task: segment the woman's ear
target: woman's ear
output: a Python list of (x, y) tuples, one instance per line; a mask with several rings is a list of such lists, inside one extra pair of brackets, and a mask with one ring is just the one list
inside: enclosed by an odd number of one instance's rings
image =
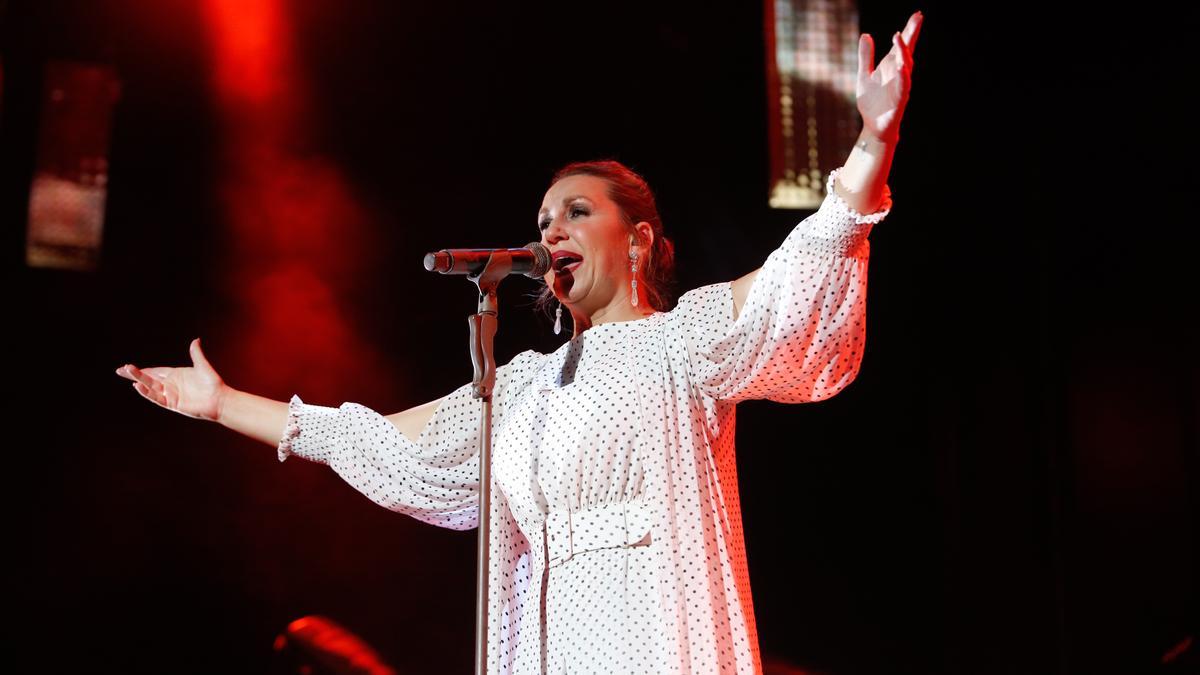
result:
[(642, 253), (648, 255), (653, 248), (654, 238), (653, 227), (647, 221), (641, 221), (634, 225), (634, 229), (636, 234), (636, 241), (631, 242), (631, 246), (641, 249)]

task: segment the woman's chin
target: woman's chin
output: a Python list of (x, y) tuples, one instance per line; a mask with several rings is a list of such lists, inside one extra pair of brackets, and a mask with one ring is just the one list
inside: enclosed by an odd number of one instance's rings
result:
[(587, 292), (586, 285), (579, 283), (579, 280), (572, 276), (565, 275), (558, 279), (554, 289), (555, 294), (563, 303), (574, 307), (578, 305), (586, 298)]

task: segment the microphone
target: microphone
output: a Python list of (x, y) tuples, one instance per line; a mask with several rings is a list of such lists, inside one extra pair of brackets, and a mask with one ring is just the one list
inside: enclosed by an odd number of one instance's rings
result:
[(486, 264), (493, 259), (502, 262), (507, 261), (510, 268), (509, 274), (523, 274), (528, 277), (537, 278), (544, 276), (551, 266), (551, 257), (547, 248), (538, 242), (532, 242), (522, 248), (476, 249), (446, 249), (425, 254), (424, 264), (425, 270), (448, 274), (460, 274), (475, 275), (481, 272)]

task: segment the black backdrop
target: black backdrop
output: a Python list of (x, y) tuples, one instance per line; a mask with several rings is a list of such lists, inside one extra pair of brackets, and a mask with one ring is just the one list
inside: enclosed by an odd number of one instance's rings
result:
[[(1001, 4), (863, 2), (862, 24), (883, 50), (913, 9), (925, 11), (912, 94), (890, 180), (896, 209), (873, 234), (867, 353), (859, 379), (837, 398), (812, 407), (753, 402), (741, 405), (738, 445), (748, 551), (762, 650), (772, 658), (822, 673), (1086, 673), (1183, 672), (1159, 658), (1197, 628), (1197, 379), (1193, 296), (1195, 111), (1184, 104), (1196, 80), (1188, 41), (1195, 17), (1133, 6), (1114, 12)], [(474, 534), (437, 530), (377, 508), (322, 467), (296, 460), (279, 466), (270, 449), (216, 427), (169, 414), (139, 399), (112, 368), (184, 362), (188, 340), (200, 334), (217, 368), (238, 334), (223, 305), (220, 128), (212, 99), (208, 39), (198, 1), (9, 2), (3, 11), (4, 84), (0, 200), (11, 336), (6, 513), (11, 542), (9, 657), (62, 669), (114, 668), (127, 672), (262, 672), (270, 668), (272, 639), (291, 618), (326, 613), (361, 634), (404, 672), (469, 672), (472, 646)], [(348, 381), (312, 402), (358, 401), (389, 413), (441, 395), (469, 377), (463, 320), (475, 303), (467, 282), (430, 276), (419, 267), (424, 250), (455, 245), (515, 245), (534, 238), (533, 217), (552, 169), (569, 160), (612, 155), (636, 167), (654, 184), (680, 258), (680, 288), (731, 279), (755, 267), (805, 213), (767, 210), (762, 10), (758, 3), (453, 4), (306, 1), (287, 3), (315, 122), (300, 151), (339, 166), (377, 224), (382, 256), (357, 270), (370, 293), (345, 304), (362, 341), (385, 354), (385, 369), (364, 391)], [(114, 64), (125, 83), (116, 116), (103, 262), (89, 275), (23, 266), (24, 225), (44, 60), (70, 58)], [(504, 361), (526, 347), (554, 348), (547, 322), (523, 306), (513, 282), (496, 348)], [(284, 400), (294, 391), (221, 371), (233, 385)]]

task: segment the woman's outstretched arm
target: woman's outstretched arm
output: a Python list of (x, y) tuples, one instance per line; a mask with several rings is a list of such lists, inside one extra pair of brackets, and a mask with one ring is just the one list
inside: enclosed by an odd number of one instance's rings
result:
[(220, 410), (218, 422), (227, 428), (274, 447), (278, 444), (282, 436), (288, 417), (289, 408), (286, 402), (275, 400), (227, 387)]
[[(274, 447), (278, 444), (288, 419), (289, 407), (287, 403), (259, 396), (228, 387), (222, 404), (218, 421), (226, 427)], [(443, 398), (435, 400), (385, 417), (411, 441), (416, 443)]]
[[(229, 387), (203, 355), (198, 337), (189, 345), (193, 367), (157, 367), (141, 369), (130, 363), (115, 370), (117, 374), (132, 381), (139, 394), (160, 406), (190, 417), (217, 422), (232, 430), (274, 447), (278, 445), (287, 424), (289, 404)], [(386, 417), (407, 437), (414, 443), (433, 415), (442, 398)]]

